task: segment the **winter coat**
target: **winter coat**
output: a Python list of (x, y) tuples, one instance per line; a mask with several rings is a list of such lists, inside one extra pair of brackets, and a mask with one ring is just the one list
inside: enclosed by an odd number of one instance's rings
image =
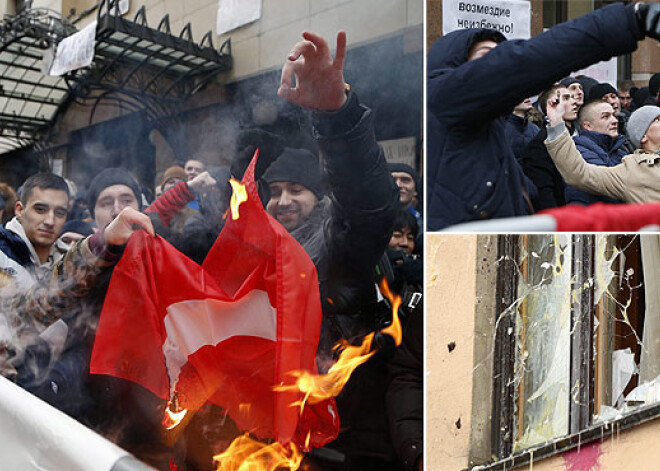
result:
[[(539, 127), (526, 118), (522, 118), (512, 113), (507, 116), (506, 125), (506, 135), (520, 169), (522, 172), (522, 156), (524, 151), (532, 140), (540, 131)], [(538, 200), (538, 190), (530, 178), (523, 173), (523, 178), (528, 195), (532, 201)]]
[[(591, 164), (612, 167), (621, 163), (621, 160), (627, 153), (624, 147), (625, 137), (620, 135), (616, 138), (600, 133), (592, 131), (582, 130), (579, 135), (573, 138), (578, 150), (586, 162)], [(616, 203), (621, 202), (604, 196), (590, 194), (570, 186), (566, 186), (565, 191), (566, 204), (576, 204), (589, 205), (597, 202), (612, 203)]]
[(30, 270), (33, 266), (30, 256), (29, 250), (22, 238), (13, 232), (1, 227), (0, 228), (0, 270), (16, 283), (18, 287), (24, 289), (30, 286), (33, 282)]
[[(350, 92), (348, 104), (337, 113), (314, 113), (313, 118), (315, 135), (324, 158), (324, 167), (329, 181), (330, 195), (322, 199), (305, 221), (290, 233), (302, 245), (317, 267), (323, 313), (321, 336), (317, 358), (321, 368), (327, 367), (333, 345), (340, 339), (356, 339), (382, 327), (376, 305), (376, 289), (374, 281), (374, 270), (391, 237), (396, 212), (399, 207), (399, 192), (386, 165), (383, 152), (375, 140), (372, 111), (359, 104), (356, 95)], [(343, 430), (337, 439), (326, 447), (342, 453), (346, 456), (346, 467), (341, 469), (368, 470), (363, 460), (367, 459), (379, 464), (373, 469), (398, 469), (386, 422), (384, 397), (388, 381), (385, 355), (376, 355), (354, 373), (337, 400)], [(323, 469), (330, 465), (324, 462)], [(364, 401), (372, 395), (372, 400)]]
[(428, 55), (427, 98), (427, 186), (427, 224), (429, 229), (437, 230), (452, 224), (483, 218), (507, 217), (526, 214), (521, 185), (522, 175), (514, 165), (515, 158), (506, 138), (504, 116), (525, 98), (534, 95), (574, 71), (611, 57), (634, 51), (641, 36), (632, 6), (616, 3), (571, 21), (560, 24), (529, 40), (504, 41), (482, 58), (467, 62), (468, 52), (479, 29), (466, 29), (452, 32), (439, 39), (431, 48)]
[(348, 104), (337, 113), (315, 113), (313, 117), (315, 136), (320, 147), (331, 193), (327, 203), (317, 205), (313, 214), (291, 233), (301, 244), (317, 267), (324, 321), (320, 351), (332, 346), (340, 337), (348, 339), (374, 330), (376, 321), (372, 307), (375, 301), (374, 270), (391, 237), (395, 215), (398, 208), (398, 190), (387, 167), (383, 152), (375, 138), (372, 111), (358, 103), (355, 93), (350, 93)]
[(522, 153), (529, 143), (538, 133), (540, 129), (537, 125), (526, 119), (511, 113), (506, 117), (506, 135), (515, 156), (520, 164)]
[(15, 216), (12, 220), (8, 221), (4, 228), (0, 228), (0, 270), (9, 275), (15, 288), (26, 289), (33, 285), (36, 281), (47, 275), (54, 264), (62, 258), (69, 248), (57, 240), (52, 246), (46, 263), (41, 263), (35, 249), (26, 234), (20, 222)]
[(660, 201), (660, 155), (640, 150), (623, 157), (622, 163), (613, 167), (606, 167), (588, 164), (582, 157), (568, 133), (561, 124), (551, 129), (550, 137), (545, 142), (548, 150), (558, 169), (568, 184), (575, 187), (591, 193), (602, 195), (628, 202), (640, 203), (645, 202)]
[(398, 349), (389, 363), (389, 367), (391, 378), (386, 397), (388, 418), (390, 423), (390, 432), (398, 455), (407, 471), (416, 471), (415, 465), (422, 456), (423, 448), (423, 398), (424, 394), (423, 379), (423, 353), (424, 349), (423, 306), (420, 302), (411, 314), (403, 336), (403, 343)]
[(522, 153), (522, 167), (525, 174), (532, 182), (536, 187), (538, 194), (538, 198), (532, 201), (535, 211), (543, 210), (565, 205), (565, 184), (561, 175), (555, 166), (543, 142), (547, 137), (547, 131), (544, 127), (532, 140)]

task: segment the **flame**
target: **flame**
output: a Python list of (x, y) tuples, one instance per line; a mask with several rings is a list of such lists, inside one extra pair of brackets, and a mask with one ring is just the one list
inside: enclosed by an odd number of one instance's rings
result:
[(402, 300), (401, 296), (392, 293), (385, 277), (380, 281), (379, 285), (381, 293), (389, 300), (392, 306), (392, 324), (379, 332), (391, 336), (394, 340), (396, 346), (399, 346), (402, 342), (402, 326), (398, 315), (399, 307), (401, 306)]
[[(307, 371), (297, 370), (288, 373), (295, 379), (295, 384), (275, 386), (273, 389), (278, 392), (297, 391), (304, 393), (304, 398), (293, 403), (294, 406), (300, 406), (301, 416), (306, 403), (312, 405), (338, 395), (344, 387), (354, 370), (375, 354), (371, 346), (375, 333), (373, 332), (365, 336), (360, 346), (351, 346), (344, 340), (340, 341), (334, 348), (340, 352), (338, 360), (332, 365), (327, 374), (321, 375), (312, 374)], [(402, 341), (402, 329), (398, 313), (402, 300), (400, 296), (393, 294), (389, 288), (387, 281), (383, 279), (380, 284), (381, 291), (390, 302), (392, 306), (392, 324), (379, 332), (391, 336), (398, 347)]]
[(168, 430), (171, 430), (180, 424), (183, 419), (188, 411), (186, 408), (178, 412), (173, 412), (170, 408), (172, 403), (169, 403), (165, 411), (165, 414), (161, 422), (162, 426)]
[(342, 340), (335, 348), (340, 351), (339, 357), (325, 375), (316, 375), (303, 370), (293, 371), (289, 373), (293, 378), (297, 378), (294, 385), (283, 385), (274, 387), (274, 391), (301, 391), (306, 395), (301, 401), (297, 401), (292, 405), (300, 405), (301, 414), (306, 403), (312, 405), (323, 401), (339, 394), (355, 369), (374, 355), (375, 351), (371, 352), (371, 344), (375, 333), (370, 333), (363, 340), (361, 346), (353, 346)]
[(236, 438), (224, 452), (212, 458), (219, 463), (215, 471), (264, 471), (287, 470), (297, 470), (300, 466), (304, 456), (292, 442), (285, 446), (278, 442), (267, 444), (251, 439), (247, 433)]
[(248, 199), (246, 187), (242, 184), (236, 180), (232, 178), (229, 182), (232, 188), (232, 194), (230, 202), (230, 208), (232, 216), (232, 220), (236, 220), (239, 219), (239, 208), (240, 204), (244, 202)]

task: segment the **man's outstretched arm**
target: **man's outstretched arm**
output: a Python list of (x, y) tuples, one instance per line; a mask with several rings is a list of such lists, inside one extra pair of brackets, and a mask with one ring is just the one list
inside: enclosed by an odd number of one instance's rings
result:
[(648, 27), (640, 25), (647, 16), (651, 18), (657, 16), (658, 4), (650, 4), (646, 7), (653, 9), (643, 16), (641, 12), (635, 12), (634, 6), (617, 3), (570, 21), (560, 24), (529, 40), (512, 40), (501, 43), (482, 58), (466, 63), (454, 69), (428, 70), (428, 108), (441, 121), (448, 125), (487, 120), (511, 111), (516, 104), (526, 97), (534, 95), (570, 73), (609, 58), (634, 51), (637, 47), (637, 42), (645, 36), (658, 38), (657, 22), (650, 21)]

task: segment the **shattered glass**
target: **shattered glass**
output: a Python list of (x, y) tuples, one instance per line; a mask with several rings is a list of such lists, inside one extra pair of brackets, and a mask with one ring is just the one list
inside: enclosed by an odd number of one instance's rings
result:
[[(513, 379), (516, 393), (513, 423), (515, 452), (567, 435), (576, 428), (570, 424), (571, 410), (578, 407), (589, 409), (589, 426), (618, 418), (626, 412), (660, 400), (660, 280), (656, 281), (660, 260), (660, 235), (593, 235), (593, 250), (575, 265), (577, 236), (568, 234), (519, 236), (517, 298), (514, 303), (516, 315), (516, 354)], [(574, 333), (576, 320), (589, 327), (593, 333), (590, 352), (575, 352)], [(571, 371), (577, 368), (590, 368), (585, 377), (592, 378), (585, 384), (575, 380), (571, 385)], [(581, 264), (590, 267), (589, 276), (577, 285), (578, 274), (573, 271)], [(579, 294), (592, 288), (594, 294), (589, 306), (579, 304)], [(576, 389), (589, 392), (589, 403), (578, 404)], [(580, 366), (582, 358), (592, 358), (589, 366)]]
[(518, 397), (517, 403), (518, 409), (516, 429), (518, 437), (514, 449), (525, 448), (568, 433), (568, 414), (570, 359), (570, 310), (571, 248), (570, 235), (529, 236), (522, 246), (518, 295), (524, 299), (518, 311), (517, 327), (518, 347), (516, 374)]

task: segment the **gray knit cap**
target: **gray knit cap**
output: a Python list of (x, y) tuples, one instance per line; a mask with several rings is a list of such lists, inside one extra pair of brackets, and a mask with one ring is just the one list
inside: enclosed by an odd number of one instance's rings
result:
[(660, 107), (651, 105), (647, 105), (637, 109), (631, 115), (627, 124), (627, 132), (630, 140), (636, 148), (641, 148), (641, 141), (651, 124), (660, 114)]

